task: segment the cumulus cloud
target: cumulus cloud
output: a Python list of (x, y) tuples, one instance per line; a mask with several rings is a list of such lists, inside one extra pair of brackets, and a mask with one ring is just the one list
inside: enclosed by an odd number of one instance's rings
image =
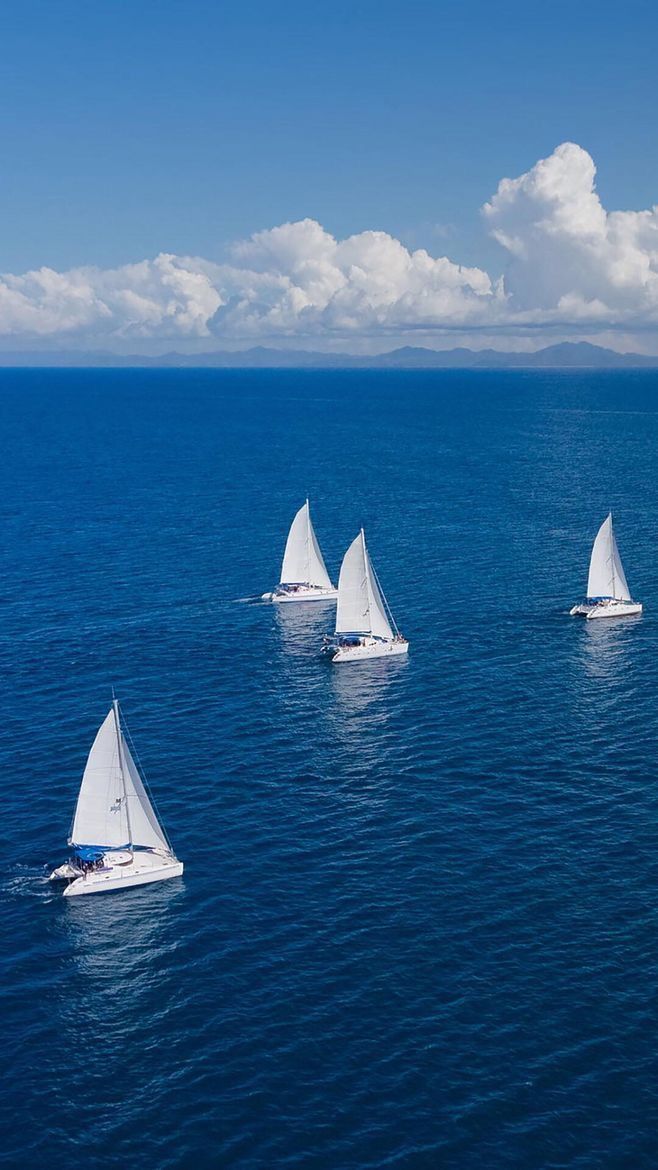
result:
[(650, 328), (658, 323), (658, 210), (606, 212), (595, 189), (595, 162), (583, 148), (567, 142), (518, 178), (503, 179), (482, 212), (487, 228), (501, 246), (505, 265), (501, 277), (408, 247), (382, 231), (365, 231), (339, 241), (312, 218), (262, 231), (232, 246), (224, 263), (167, 254), (114, 269), (86, 267), (59, 273), (47, 267), (20, 275), (0, 275), (0, 334), (12, 338), (49, 338), (81, 344), (106, 340), (125, 345), (137, 339), (237, 342), (310, 338), (318, 346), (337, 338), (352, 340), (361, 336), (445, 335), (477, 330), (489, 337), (545, 327), (595, 330)]
[(658, 206), (650, 210), (605, 212), (595, 188), (596, 167), (590, 155), (578, 145), (565, 143), (519, 178), (502, 180), (494, 197), (483, 208), (484, 217), (494, 236), (512, 257), (505, 273), (508, 312), (513, 320), (533, 317), (549, 322), (561, 316), (566, 321), (614, 324), (633, 322), (638, 325), (658, 323)]
[(258, 233), (232, 248), (233, 266), (220, 265), (207, 270), (223, 294), (224, 303), (212, 326), (217, 330), (251, 336), (262, 334), (332, 333), (351, 334), (361, 331), (396, 329), (435, 324), (441, 319), (463, 322), (479, 317), (482, 303), (497, 295), (487, 274), (480, 269), (462, 267), (445, 258), (434, 259), (423, 249), (411, 252), (398, 241), (384, 232), (366, 231), (339, 242), (315, 221), (305, 220)]
[(3, 274), (0, 278), (0, 334), (42, 336), (83, 333), (111, 334), (119, 337), (168, 335), (201, 336), (207, 331), (207, 323), (222, 303), (220, 294), (211, 281), (195, 264), (189, 264), (174, 256), (163, 254), (154, 259), (114, 269), (80, 268), (61, 273), (45, 267), (19, 276)]

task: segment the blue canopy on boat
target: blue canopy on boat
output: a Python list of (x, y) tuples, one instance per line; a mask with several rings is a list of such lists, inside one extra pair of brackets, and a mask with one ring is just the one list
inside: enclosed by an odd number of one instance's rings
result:
[[(107, 852), (107, 848), (98, 846), (88, 845), (74, 845), (74, 849), (76, 857), (83, 861), (93, 862), (103, 857), (104, 853)], [(119, 849), (130, 849), (129, 843), (124, 846), (118, 847)], [(117, 847), (111, 847), (116, 851)]]

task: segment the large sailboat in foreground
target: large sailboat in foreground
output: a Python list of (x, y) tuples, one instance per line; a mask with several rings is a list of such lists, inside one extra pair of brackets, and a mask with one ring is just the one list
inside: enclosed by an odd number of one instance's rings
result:
[(183, 863), (176, 858), (149, 798), (123, 733), (118, 703), (115, 699), (96, 736), (85, 767), (69, 840), (73, 852), (70, 860), (52, 872), (50, 880), (66, 882), (65, 897), (112, 891), (177, 877), (183, 873)]
[(299, 601), (319, 601), (335, 599), (337, 592), (329, 577), (310, 517), (309, 503), (308, 498), (293, 519), (286, 544), (282, 566), (280, 583), (274, 591), (262, 595), (262, 599), (277, 603)]
[(642, 604), (632, 600), (622, 564), (612, 524), (611, 512), (602, 524), (594, 541), (590, 562), (586, 600), (570, 609), (571, 615), (581, 615), (588, 619), (636, 615), (642, 613)]
[(333, 663), (356, 662), (393, 655), (408, 653), (408, 641), (400, 635), (380, 587), (366, 545), (364, 532), (362, 528), (359, 534), (347, 550), (340, 570), (335, 635), (326, 641), (323, 652), (329, 655)]

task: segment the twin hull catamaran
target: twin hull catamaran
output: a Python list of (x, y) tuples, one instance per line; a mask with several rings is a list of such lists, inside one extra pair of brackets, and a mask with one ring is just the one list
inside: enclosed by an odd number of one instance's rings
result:
[(311, 522), (308, 498), (293, 519), (286, 544), (282, 566), (280, 583), (274, 591), (262, 595), (262, 599), (278, 603), (305, 601), (322, 601), (336, 598), (337, 592), (331, 581)]
[(70, 860), (53, 871), (49, 879), (68, 883), (63, 891), (65, 897), (112, 891), (177, 877), (183, 873), (183, 863), (176, 858), (163, 828), (159, 822), (130, 751), (122, 730), (118, 703), (116, 699), (97, 734), (85, 767), (69, 840), (74, 852)]
[(611, 512), (601, 526), (594, 542), (590, 562), (586, 600), (570, 609), (571, 615), (580, 615), (590, 620), (609, 617), (630, 616), (642, 613), (642, 604), (632, 600), (622, 564), (612, 524)]
[(335, 635), (323, 646), (323, 652), (329, 655), (333, 663), (352, 662), (408, 653), (408, 641), (400, 635), (379, 585), (367, 548), (363, 528), (347, 550), (340, 571)]

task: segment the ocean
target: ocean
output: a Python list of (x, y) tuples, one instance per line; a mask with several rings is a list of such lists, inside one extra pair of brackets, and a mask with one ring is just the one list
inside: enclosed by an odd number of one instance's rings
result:
[[(658, 1114), (658, 374), (654, 371), (382, 371), (4, 370), (0, 371), (0, 501), (1, 852), (0, 1033), (3, 1039), (0, 1165), (91, 1170), (654, 1170)], [(64, 900), (46, 880), (62, 859), (84, 762), (114, 686), (173, 846), (186, 867), (183, 879), (97, 898)], [(382, 586), (411, 651), (405, 659), (332, 667), (318, 652), (332, 626), (332, 606), (280, 607), (250, 601), (276, 584), (289, 521), (308, 494), (322, 551), (335, 581), (341, 557), (362, 523)], [(646, 605), (643, 618), (589, 623), (567, 616), (585, 592), (590, 544), (610, 508), (632, 594)]]

